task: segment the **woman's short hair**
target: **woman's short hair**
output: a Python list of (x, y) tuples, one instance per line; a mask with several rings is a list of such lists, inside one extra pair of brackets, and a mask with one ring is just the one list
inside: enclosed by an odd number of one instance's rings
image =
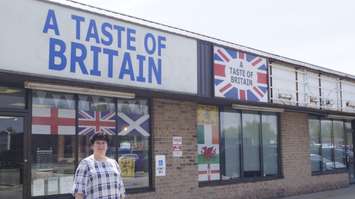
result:
[(109, 134), (105, 132), (100, 132), (93, 134), (90, 138), (90, 142), (92, 146), (96, 140), (100, 140), (108, 142), (106, 143), (109, 144), (110, 138), (109, 139)]

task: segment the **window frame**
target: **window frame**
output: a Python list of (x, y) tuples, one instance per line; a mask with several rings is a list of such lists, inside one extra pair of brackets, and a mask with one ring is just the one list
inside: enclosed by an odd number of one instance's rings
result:
[[(310, 115), (307, 120), (308, 120), (308, 124), (309, 126), (309, 121), (310, 119), (317, 120), (320, 126), (318, 134), (318, 139), (320, 143), (319, 155), (323, 158), (323, 151), (322, 130), (322, 126), (321, 124), (322, 120), (330, 120), (331, 122), (331, 144), (334, 145), (334, 121), (341, 121), (343, 124), (343, 133), (344, 143), (348, 143), (346, 135), (345, 124), (348, 120), (334, 119), (327, 118), (320, 116), (314, 115)], [(313, 171), (311, 166), (310, 166), (311, 174), (313, 176), (324, 175), (342, 173), (347, 173), (349, 168), (347, 161), (344, 163), (346, 163), (344, 168), (335, 168), (335, 150), (333, 147), (332, 154), (332, 161), (334, 165), (334, 169), (330, 170), (324, 170), (323, 165), (321, 160), (320, 163), (320, 171)], [(308, 129), (308, 137), (310, 140), (310, 135), (309, 128)], [(348, 156), (344, 150), (345, 155), (344, 156), (347, 160)], [(311, 162), (310, 158), (308, 156), (309, 164), (311, 165)], [(309, 148), (308, 154), (310, 154), (310, 150)]]
[[(149, 118), (149, 131), (150, 135), (148, 139), (149, 148), (148, 151), (149, 156), (148, 161), (148, 187), (129, 188), (124, 191), (129, 194), (150, 192), (155, 190), (153, 183), (153, 147), (152, 136), (153, 138), (152, 124), (153, 120), (152, 109), (152, 101), (150, 97), (145, 97), (137, 96), (133, 99), (128, 99), (113, 97), (115, 105), (115, 109), (116, 115), (118, 112), (117, 103), (119, 99), (130, 100), (146, 100), (147, 102)], [(46, 91), (44, 92), (55, 93), (68, 94), (73, 95), (73, 99), (75, 104), (75, 140), (75, 148), (74, 163), (74, 167), (73, 176), (75, 172), (79, 163), (79, 137), (78, 133), (79, 119), (78, 115), (79, 107), (79, 94), (73, 94), (62, 92)], [(32, 120), (33, 98), (33, 92), (38, 90), (25, 89), (27, 101), (26, 106), (29, 109), (21, 109), (18, 111), (28, 111), (28, 115), (30, 119), (28, 123), (29, 128), (28, 133), (29, 144), (28, 147), (28, 157), (32, 158), (32, 152), (31, 154), (32, 145), (31, 147), (32, 139)], [(28, 194), (31, 198), (36, 199), (67, 198), (72, 196), (71, 193), (36, 196), (32, 196), (31, 190), (32, 188), (32, 170), (32, 161), (28, 161), (28, 177), (27, 181), (28, 185)], [(118, 158), (118, 148), (117, 150), (118, 142), (117, 144), (114, 138), (112, 144), (116, 149), (115, 154)], [(115, 136), (119, 139), (118, 132), (118, 123), (116, 118), (116, 132)]]
[[(262, 181), (266, 181), (284, 178), (282, 170), (283, 170), (282, 164), (281, 147), (281, 124), (280, 113), (275, 112), (255, 111), (235, 109), (231, 107), (227, 106), (216, 106), (218, 109), (218, 113), (219, 119), (218, 123), (219, 127), (219, 133), (220, 141), (219, 145), (220, 153), (220, 179), (212, 181), (198, 181), (199, 187), (213, 186), (217, 186), (233, 184)], [(241, 129), (239, 134), (240, 144), (239, 156), (240, 160), (239, 159), (240, 167), (240, 177), (236, 178), (223, 180), (222, 177), (222, 167), (224, 167), (224, 161), (221, 160), (224, 156), (222, 152), (225, 145), (222, 146), (222, 138), (221, 113), (224, 111), (235, 113), (240, 113), (240, 125)], [(242, 123), (243, 119), (243, 113), (248, 113), (257, 114), (259, 117), (259, 150), (260, 176), (252, 177), (244, 177), (243, 173), (244, 171), (243, 165), (244, 161), (243, 150), (243, 127)], [(277, 165), (278, 167), (276, 176), (263, 176), (264, 171), (263, 164), (263, 151), (262, 138), (263, 140), (262, 133), (262, 115), (275, 115), (277, 124), (276, 123), (277, 133), (276, 137), (277, 141)], [(204, 103), (200, 105), (205, 105)]]
[[(3, 112), (9, 112), (18, 113), (29, 112), (31, 107), (32, 107), (32, 103), (29, 103), (29, 100), (27, 99), (31, 98), (31, 91), (27, 89), (23, 88), (23, 86), (18, 84), (10, 83), (1, 83), (1, 87), (6, 87), (10, 88), (19, 89), (24, 91), (24, 97), (23, 95), (24, 102), (24, 106), (23, 108), (15, 107), (0, 107), (0, 111)], [(31, 100), (32, 102), (32, 99)]]

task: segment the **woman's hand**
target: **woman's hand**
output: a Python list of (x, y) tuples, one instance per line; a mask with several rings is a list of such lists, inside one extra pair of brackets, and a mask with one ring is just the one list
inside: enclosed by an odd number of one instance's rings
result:
[(75, 199), (83, 199), (84, 197), (83, 193), (76, 193), (75, 195)]

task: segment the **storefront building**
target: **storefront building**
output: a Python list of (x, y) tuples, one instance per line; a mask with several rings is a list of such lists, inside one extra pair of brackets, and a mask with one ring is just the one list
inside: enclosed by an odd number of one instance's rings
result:
[(99, 130), (109, 133), (112, 139), (107, 155), (119, 162), (129, 199), (140, 198), (187, 198), (192, 199), (211, 198), (270, 198), (344, 187), (355, 181), (353, 137), (355, 126), (355, 76), (339, 72), (178, 29), (65, 0), (17, 0), (0, 2), (0, 21), (2, 25), (0, 41), (0, 198), (70, 198), (74, 171), (80, 160), (90, 154), (88, 138)]

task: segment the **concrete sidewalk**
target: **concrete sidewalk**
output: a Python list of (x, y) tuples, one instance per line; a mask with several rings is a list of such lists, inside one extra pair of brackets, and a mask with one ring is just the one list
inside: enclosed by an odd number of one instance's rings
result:
[(355, 199), (355, 185), (351, 185), (350, 187), (344, 188), (328, 191), (315, 193), (302, 195), (289, 197), (280, 198), (283, 199)]

